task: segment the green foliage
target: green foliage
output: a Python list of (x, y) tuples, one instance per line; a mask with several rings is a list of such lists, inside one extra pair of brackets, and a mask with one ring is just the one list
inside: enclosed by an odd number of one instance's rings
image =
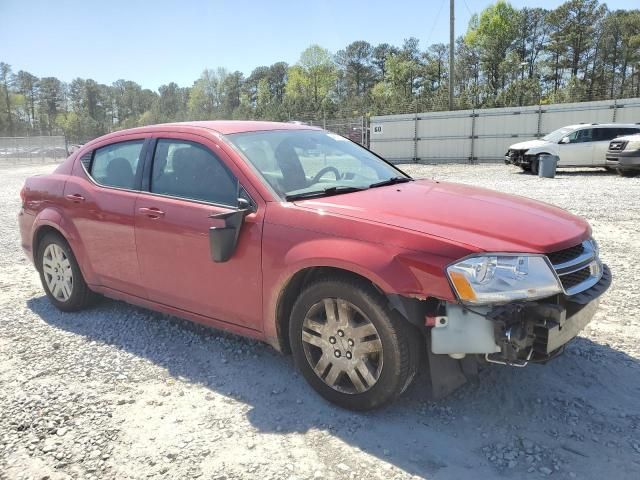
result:
[(317, 45), (312, 45), (303, 51), (297, 64), (291, 67), (288, 72), (288, 79), (285, 89), (285, 100), (292, 106), (307, 108), (311, 111), (317, 112), (329, 106), (330, 102), (329, 96), (336, 82), (337, 76), (336, 67), (329, 51)]
[(422, 47), (416, 37), (406, 38), (400, 47), (384, 43), (375, 46), (363, 40), (353, 41), (334, 54), (318, 45), (308, 46), (294, 66), (283, 62), (257, 67), (247, 76), (221, 68), (204, 70), (190, 87), (182, 87), (172, 82), (151, 91), (130, 80), (121, 79), (108, 86), (89, 79), (77, 78), (66, 84), (54, 77), (39, 78), (26, 71), (12, 72), (10, 65), (0, 62), (0, 135), (66, 134), (71, 141), (82, 142), (113, 130), (157, 123), (190, 120), (225, 119), (310, 120), (321, 124), (324, 118), (448, 109), (448, 78), (454, 74), (455, 108), (474, 108), (551, 103), (640, 96), (640, 9), (610, 11), (597, 0), (568, 0), (553, 10), (525, 7), (518, 10), (504, 0), (498, 0), (471, 18), (466, 32), (456, 40), (455, 72), (449, 72), (449, 45), (442, 43)]
[(482, 67), (488, 75), (488, 84), (497, 96), (501, 88), (505, 89), (507, 71), (503, 67), (507, 54), (515, 42), (518, 32), (518, 28), (521, 23), (521, 13), (504, 0), (499, 0), (496, 4), (490, 6), (483, 10), (474, 26), (468, 32), (465, 39), (470, 45), (478, 48), (480, 52), (480, 59)]

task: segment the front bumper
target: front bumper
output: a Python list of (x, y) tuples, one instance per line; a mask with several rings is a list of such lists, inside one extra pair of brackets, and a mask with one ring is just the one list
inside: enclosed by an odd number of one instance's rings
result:
[(519, 302), (496, 306), (469, 308), (452, 304), (447, 305), (447, 315), (439, 318), (431, 332), (431, 351), (435, 354), (446, 354), (458, 359), (470, 354), (482, 354), (487, 362), (518, 366), (523, 366), (530, 362), (544, 363), (562, 352), (565, 345), (582, 331), (595, 315), (601, 295), (608, 289), (611, 283), (611, 273), (607, 266), (603, 264), (603, 274), (599, 281), (588, 289), (572, 296), (560, 295), (533, 302)]
[(608, 151), (606, 154), (606, 166), (622, 170), (640, 170), (640, 150), (633, 150), (631, 151), (620, 151), (614, 152)]
[(526, 154), (526, 150), (510, 150), (505, 153), (504, 161), (508, 166), (509, 164), (521, 167), (526, 167), (531, 165), (531, 159)]

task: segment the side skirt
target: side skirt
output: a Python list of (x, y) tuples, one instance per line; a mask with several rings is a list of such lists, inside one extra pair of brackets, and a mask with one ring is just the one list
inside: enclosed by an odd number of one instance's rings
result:
[(123, 301), (127, 303), (154, 311), (169, 314), (187, 320), (210, 327), (222, 330), (242, 336), (262, 341), (265, 341), (263, 332), (209, 317), (177, 308), (125, 293), (117, 290), (102, 286), (90, 285), (91, 290), (112, 299)]

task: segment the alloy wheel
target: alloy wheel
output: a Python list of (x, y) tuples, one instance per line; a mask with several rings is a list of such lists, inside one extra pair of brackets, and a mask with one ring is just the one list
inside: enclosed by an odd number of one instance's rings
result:
[(381, 339), (375, 326), (359, 308), (344, 299), (336, 298), (325, 298), (310, 308), (303, 322), (302, 335), (303, 349), (307, 360), (318, 377), (327, 385), (337, 391), (349, 394), (363, 393), (371, 389), (378, 382), (383, 366), (383, 351)]
[(58, 245), (54, 243), (50, 243), (45, 249), (42, 259), (42, 267), (46, 284), (53, 297), (62, 302), (66, 302), (71, 296), (73, 288), (73, 275), (70, 261), (62, 248)]

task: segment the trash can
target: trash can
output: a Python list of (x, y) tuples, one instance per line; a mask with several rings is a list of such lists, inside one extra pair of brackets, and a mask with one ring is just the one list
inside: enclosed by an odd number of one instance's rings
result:
[(554, 155), (539, 155), (538, 175), (539, 177), (550, 178), (554, 178), (556, 173), (557, 164), (559, 160), (558, 156)]

